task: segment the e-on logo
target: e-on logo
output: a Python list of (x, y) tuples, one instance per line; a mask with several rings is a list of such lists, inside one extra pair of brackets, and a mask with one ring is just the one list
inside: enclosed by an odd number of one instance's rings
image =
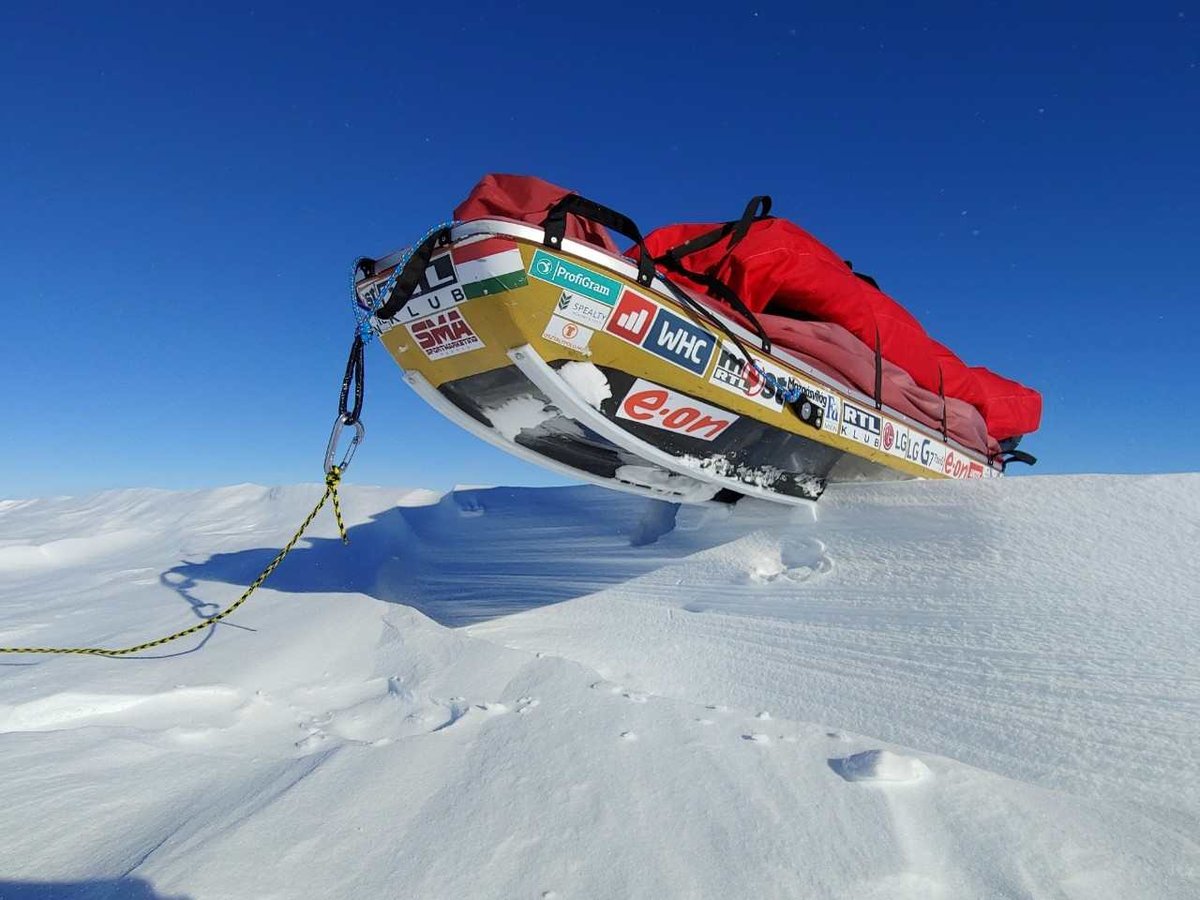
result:
[(643, 379), (637, 379), (618, 408), (616, 415), (620, 418), (638, 422), (656, 428), (710, 442), (722, 433), (740, 417)]

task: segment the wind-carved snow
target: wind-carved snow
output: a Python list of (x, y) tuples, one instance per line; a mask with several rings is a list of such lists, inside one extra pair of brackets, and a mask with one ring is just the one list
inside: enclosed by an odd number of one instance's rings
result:
[[(687, 896), (1191, 898), (1200, 895), (1200, 671), (1196, 666), (1200, 477), (1024, 478), (990, 482), (833, 486), (816, 506), (678, 506), (591, 488), (465, 488), (446, 495), (344, 485), (342, 503), (352, 543), (342, 546), (331, 518), (319, 517), (310, 535), (229, 623), (134, 659), (2, 657), (0, 755), (6, 800), (0, 807), (0, 895), (28, 893), (39, 883), (137, 878), (161, 896), (666, 897)], [(241, 487), (178, 494), (142, 490), (1, 505), (0, 643), (126, 645), (180, 628), (236, 598), (308, 512), (321, 486)]]
[(847, 781), (864, 782), (895, 783), (912, 782), (929, 775), (929, 770), (919, 759), (885, 750), (866, 750), (848, 757), (831, 759), (830, 766), (840, 776)]

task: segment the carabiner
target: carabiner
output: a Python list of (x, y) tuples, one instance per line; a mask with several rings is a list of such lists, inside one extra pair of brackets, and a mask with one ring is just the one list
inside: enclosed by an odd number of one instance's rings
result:
[(336, 467), (343, 473), (347, 470), (358, 446), (362, 441), (365, 435), (365, 429), (361, 421), (357, 419), (352, 420), (345, 414), (339, 413), (334, 423), (327, 446), (325, 457), (324, 471), (328, 475), (334, 468), (333, 460), (337, 450), (342, 431), (346, 425), (354, 425), (355, 433), (350, 442), (341, 461)]

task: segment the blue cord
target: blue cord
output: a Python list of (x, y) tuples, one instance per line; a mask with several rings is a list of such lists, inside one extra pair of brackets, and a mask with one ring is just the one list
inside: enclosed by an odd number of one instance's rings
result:
[(369, 308), (365, 308), (359, 298), (356, 288), (357, 269), (351, 273), (351, 297), (356, 324), (356, 332), (366, 345), (374, 336), (370, 321), (376, 310), (386, 303), (394, 289), (397, 280), (414, 251), (433, 235), (438, 232), (461, 224), (459, 220), (449, 220), (430, 229), (416, 242), (404, 250), (392, 273), (379, 292)]
[(803, 389), (798, 385), (791, 388), (783, 388), (775, 376), (765, 371), (757, 360), (752, 360), (753, 367), (763, 378), (774, 393), (787, 403), (793, 403), (799, 400), (804, 394)]

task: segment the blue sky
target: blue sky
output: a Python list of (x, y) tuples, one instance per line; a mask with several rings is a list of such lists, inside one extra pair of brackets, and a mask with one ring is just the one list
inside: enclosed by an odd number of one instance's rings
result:
[[(401, 247), (443, 218), (485, 171), (536, 173), (629, 213), (644, 226), (733, 217), (752, 193), (772, 193), (776, 212), (800, 222), (876, 278), (960, 355), (1044, 391), (1044, 428), (1024, 445), (1042, 458), (1038, 473), (1197, 470), (1200, 219), (1200, 10), (1187, 3), (1058, 6), (849, 4), (691, 4), (395, 4), (351, 7), (255, 4), (252, 11), (206, 4), (7, 6), (0, 13), (0, 385), (0, 496), (18, 497), (132, 486), (195, 487), (248, 481), (271, 484), (317, 480), (351, 329), (347, 272), (353, 258)], [(498, 452), (451, 426), (411, 394), (381, 347), (370, 347), (367, 364), (366, 439), (350, 476), (353, 481), (442, 488), (455, 482), (553, 484), (555, 477)]]

